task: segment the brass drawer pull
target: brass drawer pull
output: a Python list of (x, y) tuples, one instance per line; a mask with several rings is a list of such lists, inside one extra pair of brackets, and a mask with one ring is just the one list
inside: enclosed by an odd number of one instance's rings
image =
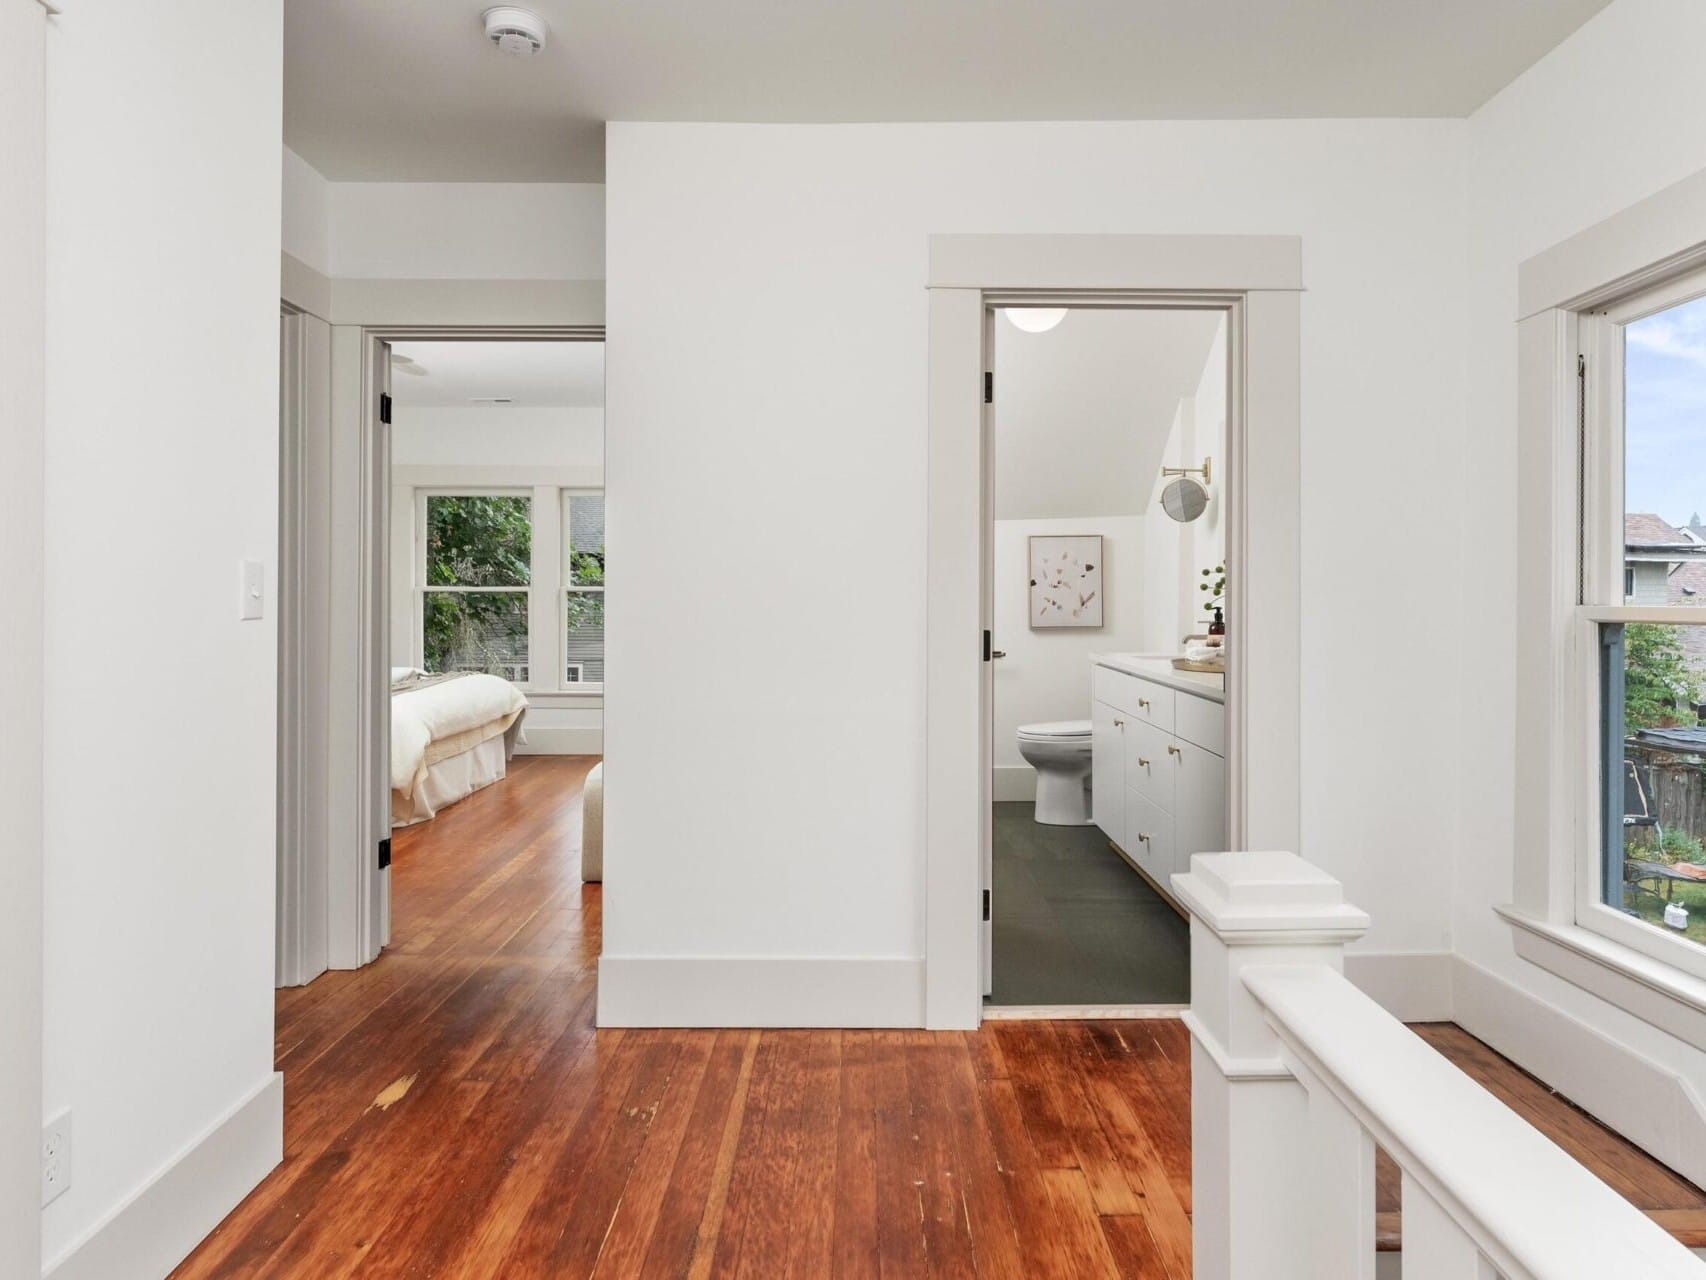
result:
[(1149, 699), (1139, 698), (1138, 703), (1140, 709), (1148, 709), (1151, 705)]
[(1168, 754), (1178, 756), (1182, 755), (1181, 748), (1176, 745), (1170, 744), (1167, 748)]
[(1124, 728), (1125, 721), (1116, 719), (1111, 722), (1115, 728)]
[(1137, 760), (1137, 764), (1141, 767), (1147, 768), (1150, 766), (1150, 762), (1148, 758), (1139, 757)]
[(1140, 842), (1146, 843), (1150, 842), (1151, 837), (1148, 834), (1139, 832), (1137, 837)]

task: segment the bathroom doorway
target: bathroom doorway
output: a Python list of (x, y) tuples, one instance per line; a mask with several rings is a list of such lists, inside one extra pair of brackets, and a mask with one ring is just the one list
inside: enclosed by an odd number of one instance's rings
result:
[(992, 1017), (1045, 1009), (1172, 1010), (1189, 1000), (1189, 932), (1169, 882), (1194, 853), (1229, 848), (1225, 709), (1228, 429), (1230, 396), (1229, 311), (1221, 306), (1048, 306), (991, 306), (986, 313), (984, 608), (989, 636), (990, 770), (986, 839), (985, 1012)]

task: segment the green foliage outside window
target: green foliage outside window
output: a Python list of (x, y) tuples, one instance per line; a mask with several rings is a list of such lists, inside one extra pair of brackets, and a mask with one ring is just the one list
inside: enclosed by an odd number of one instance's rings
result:
[(1624, 633), (1625, 658), (1624, 697), (1625, 732), (1633, 733), (1640, 729), (1693, 723), (1692, 707), (1699, 699), (1699, 688), (1675, 628), (1657, 624), (1628, 624)]
[[(528, 601), (525, 589), (531, 577), (531, 499), (518, 496), (431, 496), (427, 498), (427, 556), (424, 610), (424, 658), (428, 671), (474, 670), (524, 682), (528, 677)], [(518, 587), (517, 591), (433, 591), (432, 587)]]

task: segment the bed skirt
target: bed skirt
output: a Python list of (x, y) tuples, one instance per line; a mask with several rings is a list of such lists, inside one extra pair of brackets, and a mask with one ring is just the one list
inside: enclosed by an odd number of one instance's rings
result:
[(392, 792), (392, 828), (409, 825), (433, 818), (439, 810), (505, 777), (507, 771), (508, 735), (500, 734), (465, 750), (435, 762), (427, 767), (424, 779), (415, 786), (412, 796), (404, 796), (396, 790)]

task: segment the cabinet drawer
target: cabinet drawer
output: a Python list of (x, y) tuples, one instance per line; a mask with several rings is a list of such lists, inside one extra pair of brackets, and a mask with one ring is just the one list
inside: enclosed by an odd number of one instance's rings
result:
[(1126, 801), (1126, 851), (1132, 860), (1164, 890), (1171, 892), (1170, 877), (1175, 868), (1173, 819), (1136, 791), (1128, 791)]
[(1168, 735), (1155, 726), (1138, 721), (1128, 721), (1125, 730), (1125, 780), (1127, 786), (1164, 812), (1171, 814), (1175, 812), (1175, 789), (1176, 757), (1169, 753), (1168, 746), (1176, 746)]
[(1175, 732), (1182, 739), (1217, 755), (1225, 756), (1225, 710), (1223, 706), (1210, 700), (1189, 695), (1180, 695), (1176, 701), (1176, 719)]
[(1174, 723), (1174, 690), (1107, 667), (1097, 666), (1093, 670), (1093, 698), (1119, 709), (1136, 721), (1152, 724), (1170, 731)]

